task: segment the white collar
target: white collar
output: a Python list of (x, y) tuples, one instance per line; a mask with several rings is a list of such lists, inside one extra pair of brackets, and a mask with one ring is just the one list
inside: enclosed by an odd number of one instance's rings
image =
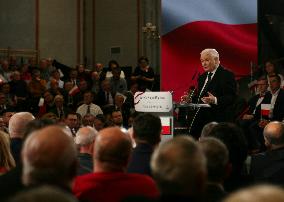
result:
[(277, 96), (279, 93), (280, 92), (280, 88), (274, 93), (273, 94), (271, 90), (272, 97), (273, 96)]
[[(211, 72), (212, 74), (211, 78), (213, 78), (213, 77), (215, 74), (218, 68), (218, 66)], [(208, 73), (210, 73), (209, 71)]]

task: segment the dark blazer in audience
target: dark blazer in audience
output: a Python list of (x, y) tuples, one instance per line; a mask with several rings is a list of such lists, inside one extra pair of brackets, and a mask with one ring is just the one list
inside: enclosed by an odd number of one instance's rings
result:
[(271, 183), (284, 186), (284, 147), (279, 149), (273, 150), (258, 154), (252, 156), (251, 163), (251, 168), (250, 172), (253, 180), (254, 182)]

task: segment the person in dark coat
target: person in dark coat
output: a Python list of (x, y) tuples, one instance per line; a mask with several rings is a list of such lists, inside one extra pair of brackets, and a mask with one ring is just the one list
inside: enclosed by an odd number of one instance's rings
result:
[(151, 156), (155, 148), (159, 143), (161, 139), (161, 122), (160, 118), (152, 114), (147, 113), (141, 114), (134, 119), (133, 126), (133, 136), (135, 140), (136, 146), (133, 151), (131, 159), (128, 165), (128, 172), (133, 173), (147, 174), (151, 176), (150, 163)]

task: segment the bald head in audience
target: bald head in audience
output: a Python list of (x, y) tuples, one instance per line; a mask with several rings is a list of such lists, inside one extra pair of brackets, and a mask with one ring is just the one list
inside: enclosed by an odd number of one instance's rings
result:
[(284, 147), (284, 125), (282, 122), (274, 121), (266, 125), (266, 126), (263, 133), (264, 134), (265, 142), (266, 146), (270, 149), (275, 149)]
[(15, 114), (10, 118), (9, 125), (9, 133), (11, 138), (23, 138), (24, 133), (26, 125), (31, 121), (35, 119), (35, 118), (31, 113), (27, 112), (20, 112)]
[(226, 198), (223, 202), (253, 202), (251, 201), (260, 202), (283, 202), (284, 200), (284, 190), (280, 187), (269, 185), (257, 185), (259, 186), (254, 186), (249, 188), (243, 189), (234, 193), (233, 193)]
[(23, 174), (22, 178), (25, 185), (50, 184), (55, 185), (60, 187), (69, 188), (71, 187), (71, 182), (76, 173), (77, 162), (76, 157), (76, 150), (73, 139), (67, 135), (63, 128), (59, 126), (49, 126), (42, 129), (36, 131), (29, 136), (26, 140), (24, 144), (22, 152), (23, 166)]
[(205, 157), (198, 144), (194, 140), (193, 138), (184, 136), (180, 136), (172, 139), (161, 144), (155, 151), (152, 157), (151, 162), (152, 173), (162, 194), (167, 195), (175, 195), (193, 197), (199, 197), (203, 192), (205, 188), (206, 176), (206, 162)]
[(96, 139), (95, 146), (94, 157), (95, 159), (94, 164), (95, 162), (94, 171), (97, 172), (103, 172), (124, 171), (126, 170), (130, 155), (132, 151), (132, 146), (131, 141), (129, 135), (125, 134), (119, 127), (109, 127), (100, 131)]

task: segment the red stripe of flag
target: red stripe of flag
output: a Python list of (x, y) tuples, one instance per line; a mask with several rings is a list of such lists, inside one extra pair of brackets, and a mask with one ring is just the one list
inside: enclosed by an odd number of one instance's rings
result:
[(162, 126), (162, 133), (163, 135), (167, 135), (171, 134), (171, 127), (169, 126)]

